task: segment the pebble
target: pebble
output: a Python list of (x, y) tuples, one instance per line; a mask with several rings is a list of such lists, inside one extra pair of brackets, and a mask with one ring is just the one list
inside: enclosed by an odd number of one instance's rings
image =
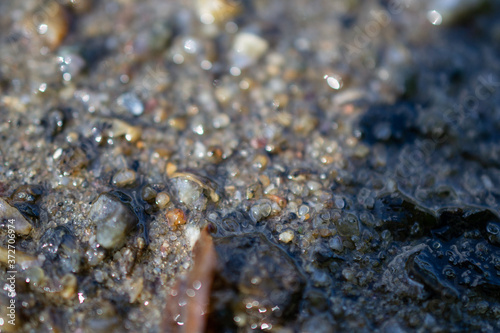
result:
[[(0, 198), (0, 221), (4, 221), (6, 225), (13, 225), (15, 233), (19, 235), (28, 235), (32, 229), (32, 226), (20, 212), (14, 207), (13, 207), (4, 200)], [(12, 219), (15, 221), (11, 224), (8, 221)]]
[(348, 281), (353, 282), (353, 281), (355, 278), (355, 273), (352, 269), (346, 268), (342, 270), (342, 276)]
[(162, 209), (165, 208), (170, 201), (170, 196), (165, 192), (161, 192), (157, 194), (156, 199), (155, 201), (158, 207), (158, 208)]
[(344, 251), (343, 250), (343, 246), (341, 238), (339, 236), (335, 236), (329, 240), (329, 247), (333, 250), (340, 252)]
[(291, 242), (294, 238), (294, 232), (291, 230), (287, 230), (281, 233), (280, 233), (279, 237), (279, 241), (284, 242), (282, 243), (287, 243)]
[(313, 181), (308, 181), (307, 184), (307, 186), (311, 192), (316, 192), (322, 188), (322, 186), (319, 182)]
[[(55, 1), (51, 1), (45, 6), (41, 6), (26, 18), (26, 27), (28, 30), (32, 30), (36, 29), (38, 33), (51, 49), (55, 49), (62, 43), (68, 32), (69, 28), (68, 15), (64, 7), (60, 5)], [(44, 18), (40, 21), (36, 18)]]
[(203, 199), (202, 196), (203, 188), (196, 183), (186, 179), (174, 179), (174, 183), (177, 190), (178, 197), (179, 201), (183, 203), (190, 208), (194, 208), (199, 200)]
[(261, 170), (265, 170), (267, 166), (269, 161), (268, 157), (262, 154), (260, 154), (256, 156), (253, 161), (253, 165), (256, 169)]
[(72, 299), (75, 295), (77, 290), (77, 279), (75, 275), (70, 273), (65, 275), (64, 275), (62, 279), (61, 280), (61, 284), (62, 288), (59, 293), (63, 298), (68, 300)]
[(111, 121), (112, 127), (105, 133), (111, 138), (119, 137), (124, 136), (126, 140), (132, 143), (136, 142), (140, 139), (142, 135), (142, 131), (140, 127), (131, 125), (124, 121), (118, 119), (114, 119)]
[(136, 172), (130, 169), (122, 169), (114, 175), (112, 181), (113, 185), (117, 186), (118, 187), (125, 187), (134, 184), (136, 180)]
[(143, 114), (144, 110), (144, 108), (143, 104), (139, 99), (136, 94), (131, 92), (127, 92), (119, 96), (117, 100), (117, 104), (124, 108), (135, 116), (139, 116)]
[(177, 166), (171, 162), (168, 162), (166, 166), (166, 167), (165, 171), (168, 177), (170, 177), (175, 174), (175, 173), (177, 170)]
[(167, 211), (166, 216), (168, 223), (171, 227), (177, 227), (177, 226), (186, 224), (186, 216), (183, 210), (179, 209), (180, 208), (177, 208)]
[(257, 222), (262, 220), (266, 218), (271, 214), (272, 210), (272, 206), (268, 203), (264, 203), (262, 204), (258, 204), (253, 206), (250, 211), (251, 217)]
[(354, 151), (353, 155), (358, 158), (364, 158), (369, 154), (370, 150), (367, 146), (363, 144), (358, 144), (354, 150)]
[(243, 32), (239, 32), (235, 37), (233, 44), (233, 51), (232, 58), (233, 66), (237, 67), (241, 69), (249, 66), (258, 61), (265, 53), (269, 49), (269, 44), (266, 40), (259, 36), (251, 33)]
[(144, 186), (141, 192), (141, 196), (144, 201), (148, 202), (152, 202), (156, 198), (157, 194), (155, 190), (149, 185), (145, 185), (147, 186)]
[(351, 214), (347, 214), (335, 222), (340, 235), (345, 236), (355, 236), (359, 235), (359, 224), (358, 219), (355, 215)]
[(221, 114), (217, 114), (213, 119), (212, 124), (214, 128), (219, 129), (227, 127), (230, 123), (230, 119), (228, 115), (224, 113), (219, 113)]
[(221, 23), (230, 19), (241, 13), (243, 7), (241, 1), (225, 0), (198, 0), (197, 5), (200, 21), (205, 24)]
[(177, 117), (173, 117), (168, 120), (168, 123), (172, 128), (183, 131), (187, 126), (187, 122), (185, 117), (181, 116)]
[(128, 234), (138, 222), (138, 218), (128, 206), (120, 201), (117, 197), (109, 193), (105, 193), (100, 195), (96, 201), (93, 204), (89, 214), (89, 218), (96, 226), (96, 230), (97, 242), (106, 249), (111, 249), (119, 247), (123, 245)]

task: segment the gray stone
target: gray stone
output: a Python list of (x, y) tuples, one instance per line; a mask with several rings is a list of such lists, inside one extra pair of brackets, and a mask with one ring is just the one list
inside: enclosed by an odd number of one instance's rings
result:
[(100, 245), (107, 249), (117, 248), (124, 244), (127, 235), (138, 222), (138, 218), (131, 209), (126, 204), (122, 202), (115, 196), (109, 193), (105, 193), (100, 195), (98, 199), (93, 204), (88, 218), (96, 225), (97, 241)]

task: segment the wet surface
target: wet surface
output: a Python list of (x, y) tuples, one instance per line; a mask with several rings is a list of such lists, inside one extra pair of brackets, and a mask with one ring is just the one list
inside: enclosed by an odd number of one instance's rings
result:
[[(0, 331), (4, 332), (414, 332), (500, 331), (500, 108), (500, 6), (489, 0), (419, 1), (190, 1), (48, 1), (0, 2), (0, 61)], [(15, 327), (7, 322), (10, 300), (15, 300)], [(9, 258), (9, 245), (16, 247), (15, 259)]]

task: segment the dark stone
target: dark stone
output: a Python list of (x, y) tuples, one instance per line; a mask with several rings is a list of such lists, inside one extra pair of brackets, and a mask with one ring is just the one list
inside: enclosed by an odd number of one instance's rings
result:
[(64, 226), (59, 226), (55, 228), (48, 229), (41, 238), (39, 243), (40, 245), (39, 251), (44, 254), (47, 260), (46, 265), (50, 265), (50, 267), (55, 267), (57, 272), (62, 275), (71, 272), (75, 273), (80, 270), (81, 262), (81, 257), (80, 253), (81, 249), (78, 240), (68, 228)]

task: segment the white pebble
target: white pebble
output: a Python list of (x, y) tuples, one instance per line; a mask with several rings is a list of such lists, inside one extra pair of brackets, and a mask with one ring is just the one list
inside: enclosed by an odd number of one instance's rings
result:
[(268, 50), (269, 44), (266, 40), (254, 34), (245, 32), (241, 32), (236, 35), (234, 40), (233, 47), (233, 66), (240, 68), (244, 68), (254, 63)]
[(131, 113), (136, 116), (138, 116), (142, 115), (144, 111), (144, 107), (142, 103), (139, 99), (134, 93), (129, 92), (123, 94), (119, 96), (117, 100), (117, 104), (121, 106)]
[(294, 232), (291, 230), (287, 230), (283, 232), (279, 235), (279, 241), (283, 242), (284, 243), (288, 243), (294, 239)]

